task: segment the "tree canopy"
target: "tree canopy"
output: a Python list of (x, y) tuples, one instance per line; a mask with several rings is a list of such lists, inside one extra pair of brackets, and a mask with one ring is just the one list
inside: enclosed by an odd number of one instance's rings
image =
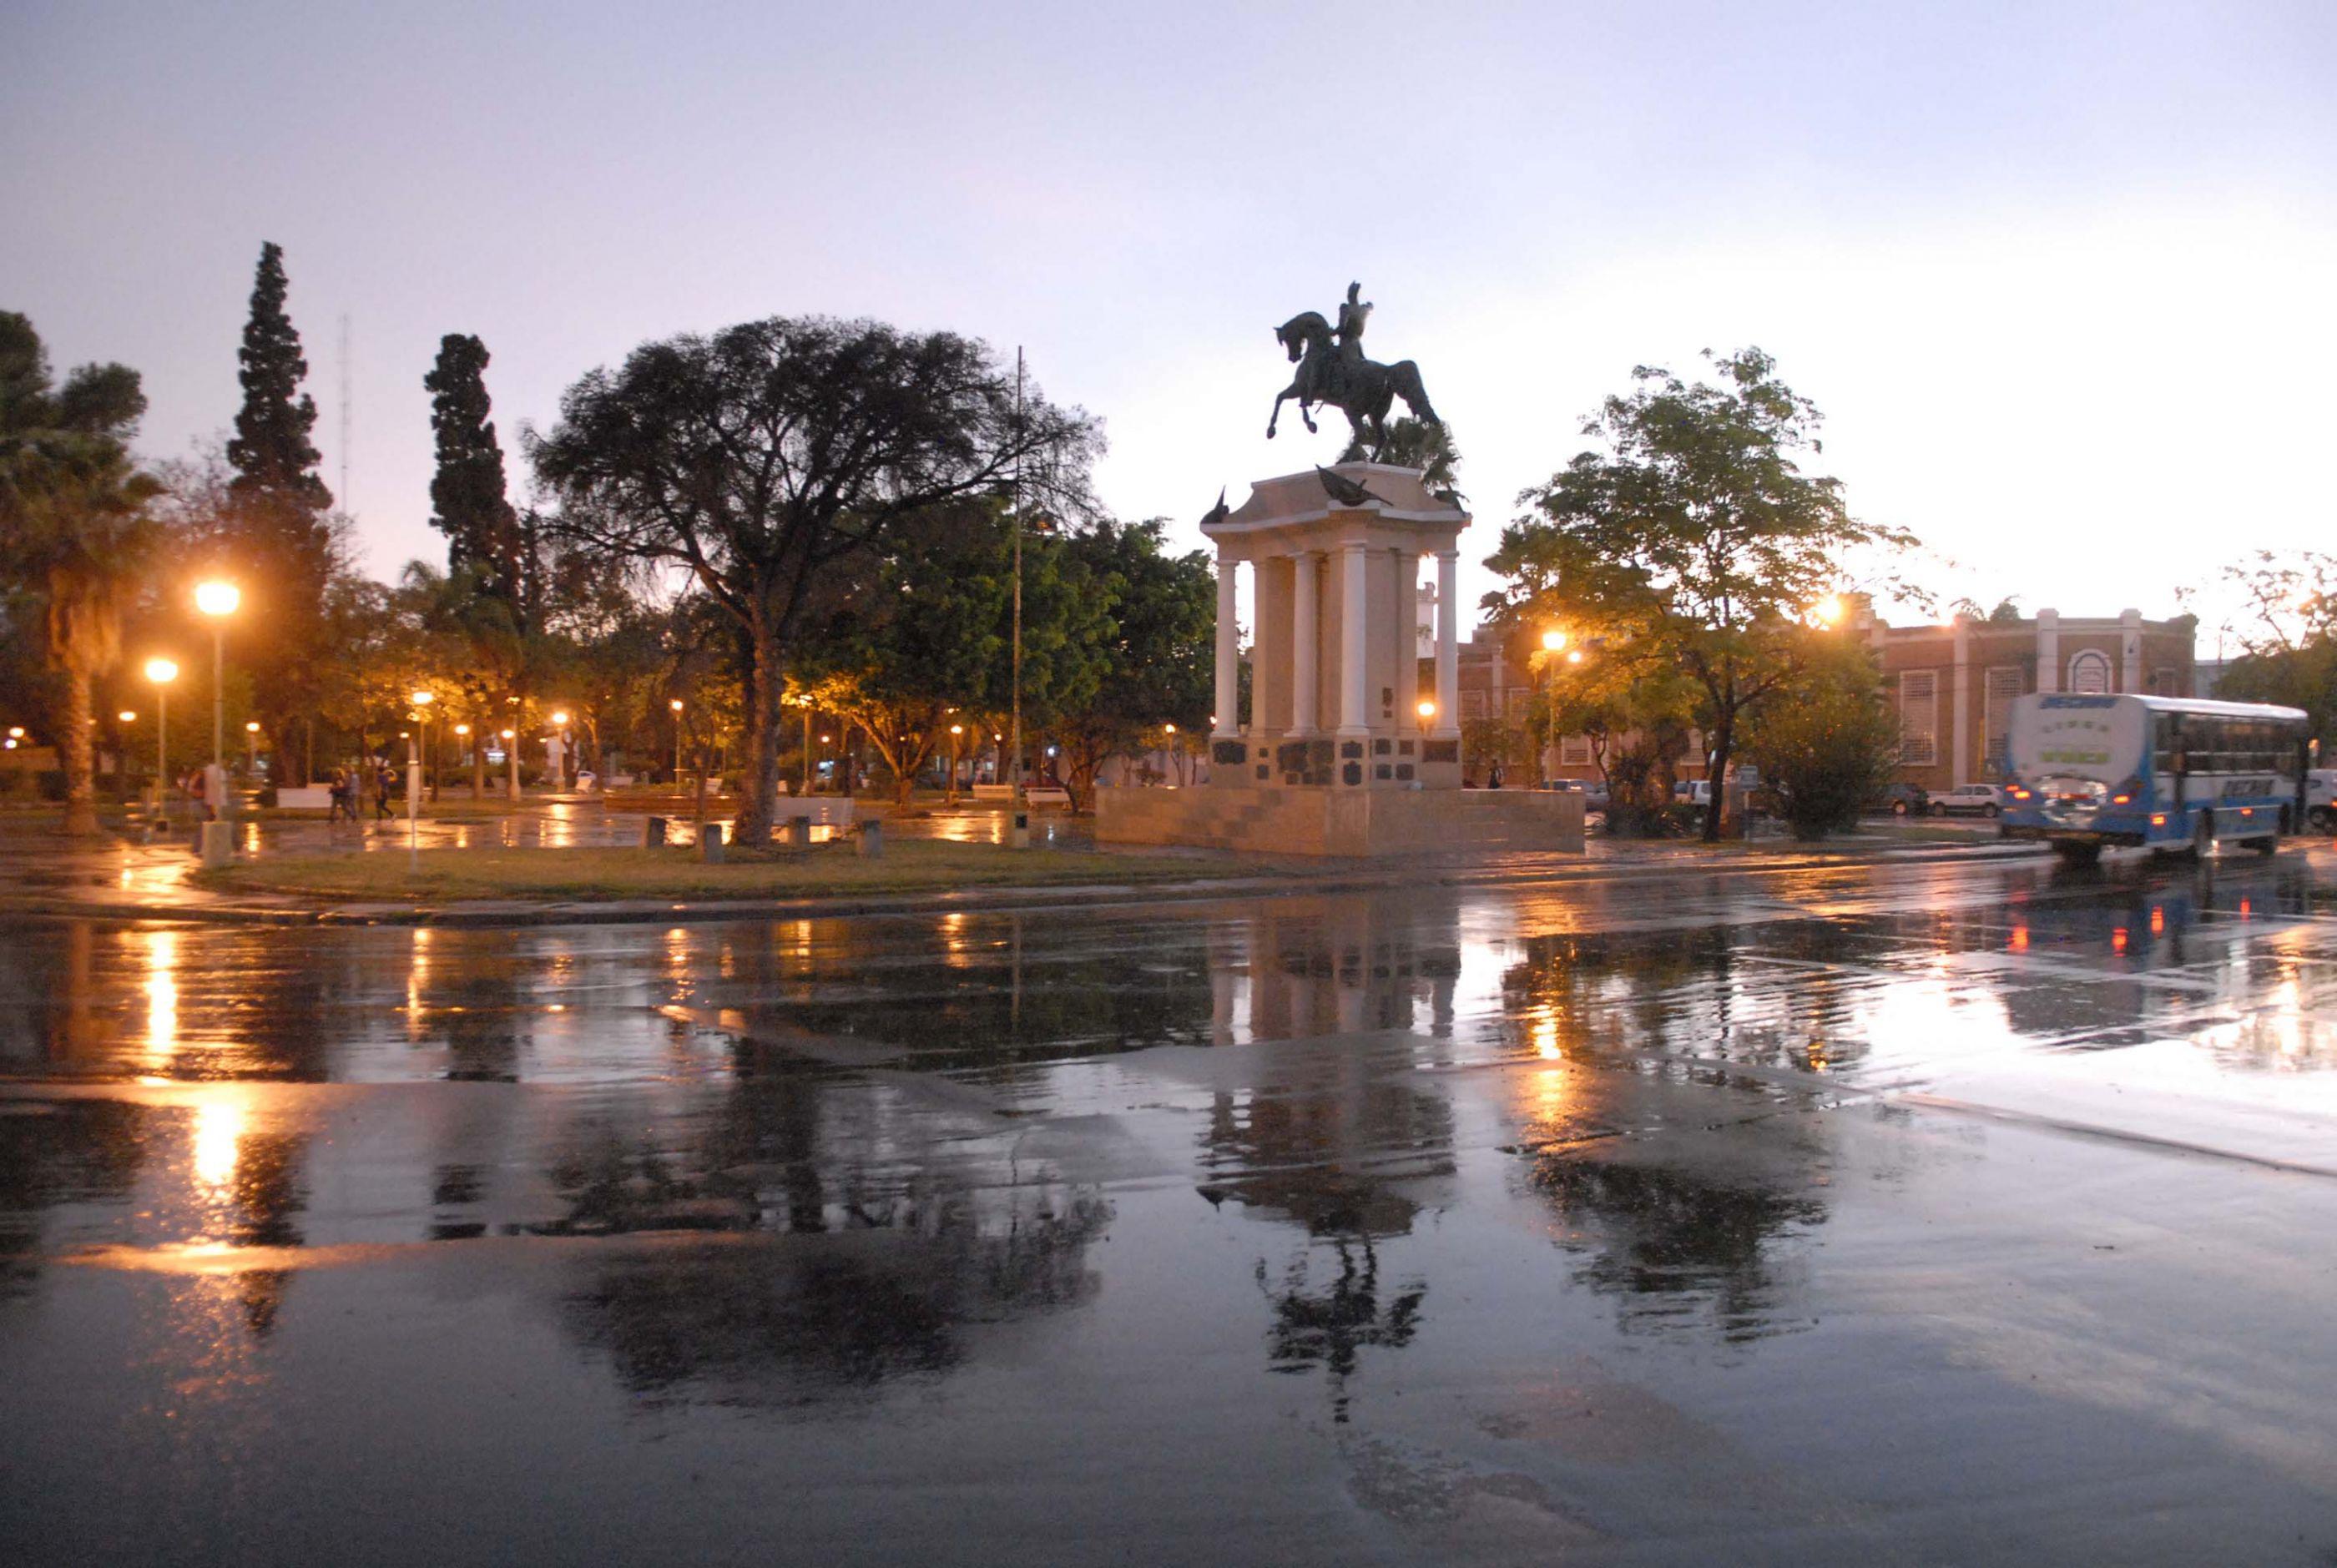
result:
[(1101, 443), (1097, 425), (1079, 410), (1056, 408), (1000, 367), (983, 344), (949, 333), (914, 334), (870, 321), (777, 317), (643, 345), (619, 369), (591, 372), (565, 393), (558, 426), (530, 447), (539, 477), (562, 500), (559, 528), (591, 546), (683, 571), (730, 620), (749, 679), (747, 791), (738, 833), (748, 843), (767, 839), (775, 807), (782, 696), (807, 619), (831, 576), (856, 551), (879, 554), (909, 518), (1014, 486), (1061, 514), (1087, 509), (1087, 467)]
[[(1575, 636), (1603, 636), (1609, 658), (1683, 671), (1697, 687), (1716, 776), (1726, 775), (1740, 716), (1790, 679), (1800, 662), (1797, 631), (1815, 603), (1843, 579), (1853, 552), (1908, 548), (1911, 535), (1852, 517), (1836, 479), (1803, 472), (1800, 456), (1821, 452), (1815, 405), (1780, 381), (1770, 355), (1752, 347), (1724, 356), (1706, 355), (1716, 379), (1691, 382), (1661, 368), (1638, 367), (1631, 393), (1609, 396), (1582, 429), (1602, 443), (1520, 498), (1530, 513), (1506, 530), (1490, 565), (1511, 581), (1488, 602), (1503, 618), (1564, 625)], [(1722, 793), (1716, 789), (1705, 835), (1719, 835)]]

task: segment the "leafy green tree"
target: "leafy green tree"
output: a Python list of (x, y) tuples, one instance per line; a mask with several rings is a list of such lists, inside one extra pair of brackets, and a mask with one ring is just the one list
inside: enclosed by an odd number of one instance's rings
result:
[(1873, 656), (1863, 645), (1838, 633), (1811, 632), (1798, 678), (1775, 699), (1763, 706), (1749, 721), (1746, 753), (1760, 769), (1763, 783), (1796, 838), (1812, 841), (1855, 827), (1861, 811), (1894, 776), (1900, 745), (1899, 718), (1884, 694)]
[[(1383, 462), (1422, 470), (1424, 484), (1432, 490), (1448, 489), (1456, 484), (1460, 456), (1446, 424), (1423, 422), (1405, 414), (1390, 421)], [(1368, 455), (1359, 436), (1353, 436), (1336, 461), (1343, 463), (1364, 461)]]
[(287, 312), (288, 282), (280, 246), (268, 242), (262, 248), (239, 358), (243, 399), (225, 455), (232, 472), (215, 538), (246, 597), (234, 640), (252, 664), (259, 708), (270, 734), (285, 735), (315, 715), (322, 662), (328, 656), (322, 609), (330, 579), (346, 567), (345, 527), (332, 516), (333, 497), (317, 472), (320, 455), (310, 438), (318, 414), (313, 399), (299, 388), (308, 371), (298, 335)]
[(120, 658), (122, 618), (152, 561), (159, 531), (148, 508), (160, 485), (132, 463), (128, 445), (146, 405), (137, 373), (117, 364), (83, 365), (54, 387), (43, 344), (29, 320), (20, 314), (0, 312), (0, 538), (8, 541), (2, 570), (12, 579), (20, 615), (36, 607), (44, 629), (43, 649), (58, 691), (53, 729), (65, 781), (67, 833), (95, 833), (92, 683)]
[(2222, 572), (2224, 589), (2243, 606), (2233, 630), (2244, 650), (2219, 677), (2215, 695), (2229, 700), (2270, 703), (2300, 707), (2307, 713), (2313, 732), (2326, 746), (2337, 737), (2337, 555), (2318, 551), (2259, 551)]
[[(1490, 564), (1511, 581), (1494, 602), (1504, 612), (1606, 637), (1611, 657), (1647, 670), (1679, 669), (1697, 684), (1716, 778), (1727, 776), (1744, 716), (1795, 675), (1801, 646), (1796, 633), (1809, 609), (1843, 575), (1847, 552), (1903, 549), (1914, 541), (1902, 531), (1856, 521), (1843, 505), (1839, 481), (1803, 473), (1798, 454), (1819, 452), (1816, 408), (1777, 379), (1770, 355), (1750, 348), (1712, 361), (1719, 384), (1687, 382), (1665, 370), (1639, 367), (1631, 394), (1609, 397), (1585, 427), (1607, 450), (1588, 452), (1521, 499), (1539, 515), (1510, 526)], [(1716, 840), (1722, 824), (1717, 789), (1703, 833)]]
[(432, 420), (437, 466), (431, 484), (432, 524), (449, 538), (449, 577), (469, 577), (482, 592), (511, 606), (513, 620), (520, 620), (530, 563), (518, 515), (507, 498), (505, 468), (483, 376), (491, 356), (475, 336), (451, 334), (443, 336), (435, 364), (424, 381), (432, 396)]
[(1164, 548), (1164, 521), (1157, 519), (1135, 523), (1104, 522), (1065, 541), (1089, 580), (1109, 592), (1110, 626), (1094, 665), (1095, 688), (1081, 701), (1055, 700), (1048, 728), (1061, 743), (1068, 787), (1076, 811), (1091, 810), (1097, 774), (1112, 758), (1132, 755), (1159, 743), (1170, 723), (1188, 735), (1206, 734), (1214, 691), (1215, 577), (1207, 556), (1200, 550), (1172, 556)]
[(1087, 508), (1087, 470), (1100, 437), (1085, 414), (1056, 408), (998, 367), (984, 345), (949, 333), (909, 334), (877, 323), (777, 317), (730, 327), (709, 338), (688, 336), (641, 346), (618, 371), (595, 370), (566, 392), (559, 426), (530, 445), (539, 476), (563, 500), (560, 528), (584, 545), (685, 571), (730, 621), (748, 682), (746, 796), (737, 823), (742, 842), (767, 842), (775, 810), (787, 676), (804, 656), (803, 635), (832, 578), (858, 551), (881, 555), (908, 518), (1018, 484), (1027, 497), (1065, 512)]

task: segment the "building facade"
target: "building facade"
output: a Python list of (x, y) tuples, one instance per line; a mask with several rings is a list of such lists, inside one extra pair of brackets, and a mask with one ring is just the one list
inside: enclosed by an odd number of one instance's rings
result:
[[(2108, 618), (2068, 618), (2046, 609), (2031, 618), (1985, 619), (1961, 615), (1951, 622), (1893, 627), (1873, 617), (1869, 602), (1855, 598), (1843, 633), (1863, 638), (1874, 652), (1887, 694), (1902, 722), (1901, 778), (1931, 791), (2000, 777), (2011, 703), (2019, 696), (2040, 691), (2199, 696), (2193, 618), (2147, 621), (2134, 609)], [(1530, 735), (1528, 718), (1539, 677), (1538, 644), (1530, 633), (1482, 627), (1458, 651), (1457, 685), (1465, 770), (1478, 783), (1498, 755), (1511, 784), (1529, 784), (1540, 777), (1596, 781), (1599, 773), (1589, 736)], [(1676, 775), (1685, 781), (1705, 776), (1704, 738), (1693, 730)]]

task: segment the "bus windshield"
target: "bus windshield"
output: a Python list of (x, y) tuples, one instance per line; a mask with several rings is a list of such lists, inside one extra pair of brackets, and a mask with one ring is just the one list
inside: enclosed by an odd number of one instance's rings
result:
[(2142, 706), (2110, 696), (2046, 694), (2016, 706), (2007, 745), (2007, 760), (2014, 775), (2029, 778), (2066, 778), (2114, 785), (2142, 772), (2148, 717)]

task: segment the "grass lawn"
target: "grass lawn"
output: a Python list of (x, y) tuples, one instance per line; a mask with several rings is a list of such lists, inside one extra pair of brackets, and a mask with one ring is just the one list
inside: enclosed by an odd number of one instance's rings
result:
[(691, 848), (438, 849), (423, 852), (414, 871), (405, 852), (267, 856), (191, 875), (194, 884), (220, 891), (281, 892), (362, 901), (490, 899), (765, 898), (947, 891), (961, 888), (1166, 881), (1292, 873), (1253, 862), (1129, 852), (1012, 851), (996, 846), (910, 839), (888, 843), (881, 859), (863, 859), (848, 844), (819, 845), (807, 851), (733, 852), (727, 864), (702, 865)]

